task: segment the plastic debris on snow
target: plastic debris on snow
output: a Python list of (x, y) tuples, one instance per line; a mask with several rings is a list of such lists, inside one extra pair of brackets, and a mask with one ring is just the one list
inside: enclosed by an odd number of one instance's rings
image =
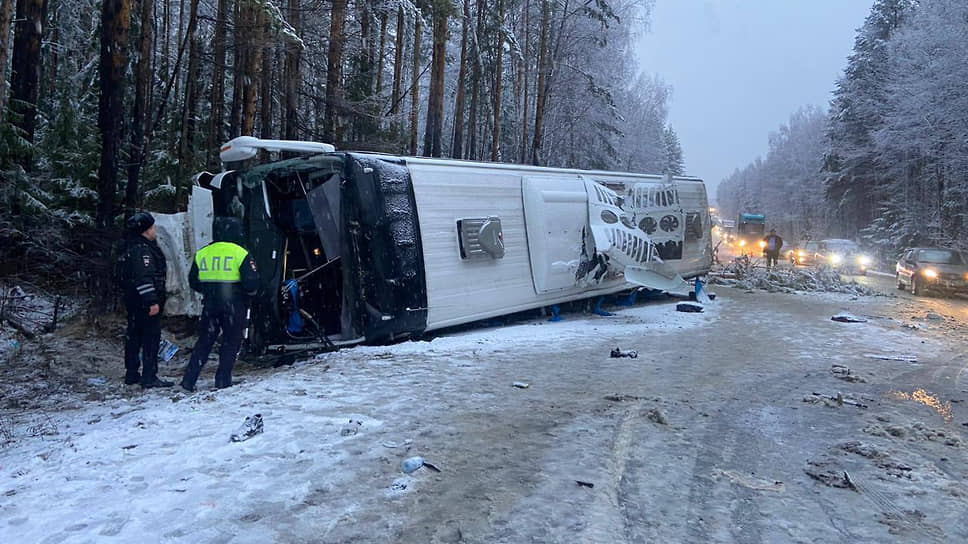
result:
[(831, 317), (831, 320), (838, 322), (849, 323), (864, 323), (868, 321), (866, 318), (858, 317), (846, 312), (843, 312)]
[(621, 350), (620, 348), (616, 348), (610, 351), (610, 358), (637, 358), (638, 354), (636, 350)]
[(757, 289), (772, 292), (783, 292), (790, 293), (798, 291), (825, 292), (833, 292), (864, 296), (872, 296), (878, 294), (875, 290), (852, 281), (844, 281), (840, 274), (828, 267), (810, 268), (782, 268), (769, 270), (750, 266), (727, 266), (724, 276), (708, 276), (708, 284), (724, 285), (749, 290)]
[(246, 417), (243, 423), (231, 436), (231, 442), (241, 442), (249, 439), (258, 434), (263, 433), (263, 420), (261, 414), (256, 414), (251, 416)]
[(678, 312), (695, 313), (700, 313), (704, 311), (703, 306), (700, 304), (684, 302), (676, 304), (676, 309)]
[(406, 458), (402, 463), (402, 471), (407, 474), (413, 473), (421, 467), (425, 467), (436, 472), (442, 472), (439, 468), (433, 464), (428, 462), (423, 457), (417, 456)]

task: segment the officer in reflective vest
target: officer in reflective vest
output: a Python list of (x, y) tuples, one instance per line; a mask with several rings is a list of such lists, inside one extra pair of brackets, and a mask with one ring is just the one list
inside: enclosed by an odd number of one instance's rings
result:
[(189, 274), (189, 283), (193, 290), (203, 293), (203, 309), (199, 324), (199, 335), (181, 383), (182, 387), (188, 391), (194, 391), (200, 372), (209, 355), (216, 340), (221, 332), (221, 345), (219, 351), (219, 363), (215, 377), (215, 388), (224, 388), (232, 385), (232, 371), (242, 343), (249, 298), (257, 292), (260, 280), (255, 262), (247, 250), (242, 247), (243, 235), (242, 223), (237, 218), (217, 217), (214, 226), (215, 241), (197, 252)]

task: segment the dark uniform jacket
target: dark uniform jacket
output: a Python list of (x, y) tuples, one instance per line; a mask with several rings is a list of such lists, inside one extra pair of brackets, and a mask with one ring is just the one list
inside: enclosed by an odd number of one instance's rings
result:
[(165, 256), (156, 242), (148, 239), (139, 234), (131, 234), (125, 240), (125, 249), (122, 255), (120, 274), (122, 287), (126, 302), (146, 308), (156, 304), (163, 307), (166, 299), (166, 274), (167, 266)]

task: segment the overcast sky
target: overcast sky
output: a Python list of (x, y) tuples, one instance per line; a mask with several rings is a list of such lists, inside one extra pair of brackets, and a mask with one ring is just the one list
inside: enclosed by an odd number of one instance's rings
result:
[(715, 199), (715, 187), (721, 179), (767, 153), (769, 132), (777, 130), (800, 106), (816, 105), (826, 109), (836, 80), (842, 72), (852, 48), (856, 29), (860, 28), (874, 0), (655, 0), (650, 32), (640, 42), (640, 59), (644, 71), (657, 74), (673, 88), (669, 118), (682, 143), (687, 174), (698, 176), (708, 181), (710, 198)]

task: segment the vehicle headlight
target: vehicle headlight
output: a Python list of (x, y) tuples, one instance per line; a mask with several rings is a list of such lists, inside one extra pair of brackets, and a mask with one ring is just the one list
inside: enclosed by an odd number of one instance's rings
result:
[(868, 266), (870, 265), (872, 261), (870, 257), (866, 256), (859, 256), (857, 260), (860, 265), (864, 266)]
[(801, 257), (805, 257), (806, 253), (804, 251), (800, 250), (798, 251), (797, 252), (797, 256), (803, 258)]
[(837, 254), (833, 254), (829, 256), (829, 259), (832, 264), (839, 264), (843, 261), (843, 257), (841, 255)]
[(740, 240), (739, 242), (739, 246), (742, 247), (746, 245), (746, 241), (744, 240)]
[(762, 250), (763, 249), (766, 247), (766, 242), (761, 240), (760, 242), (759, 240), (759, 246)]
[(934, 269), (927, 268), (927, 269), (922, 270), (922, 273), (926, 278), (933, 279), (937, 278), (938, 274)]

